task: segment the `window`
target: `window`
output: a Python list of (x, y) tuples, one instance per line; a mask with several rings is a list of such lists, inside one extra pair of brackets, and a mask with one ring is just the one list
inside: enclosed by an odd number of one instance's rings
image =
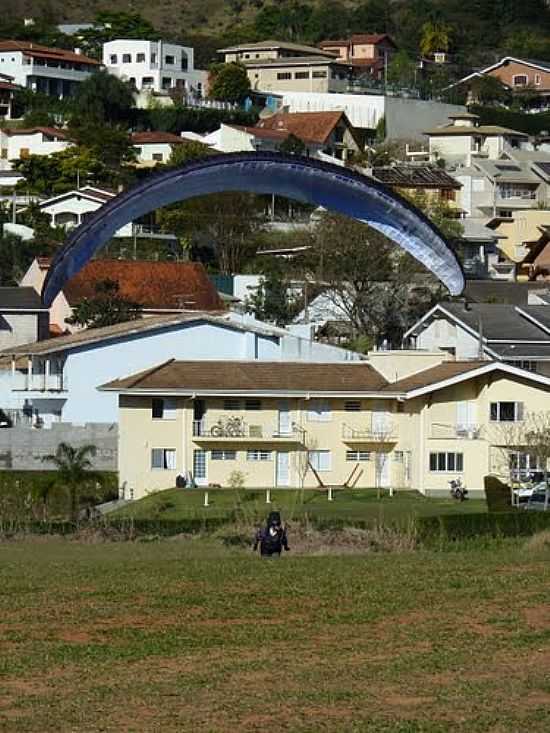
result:
[(327, 450), (315, 450), (308, 452), (309, 461), (311, 465), (316, 471), (321, 472), (331, 471), (331, 452)]
[(537, 371), (537, 362), (528, 360), (522, 360), (515, 364), (512, 361), (512, 364), (517, 366), (528, 371), (536, 373)]
[(401, 464), (404, 462), (404, 452), (402, 451), (394, 451), (393, 455), (394, 461), (394, 463)]
[(164, 158), (163, 154), (161, 153), (153, 153), (152, 155), (152, 159), (153, 161), (162, 162)]
[(526, 86), (528, 83), (528, 79), (527, 75), (514, 75), (513, 78), (513, 85), (516, 86)]
[(28, 148), (20, 148), (19, 155), (20, 158), (28, 158), (30, 155), (30, 149)]
[(153, 448), (151, 452), (151, 465), (152, 469), (163, 470), (176, 470), (176, 453), (175, 449)]
[(308, 79), (310, 78), (309, 71), (304, 71), (306, 72), (296, 72), (294, 76), (296, 80), (297, 79)]
[(523, 403), (519, 402), (495, 402), (490, 404), (490, 420), (493, 422), (517, 422), (523, 420)]
[(525, 480), (531, 471), (541, 470), (541, 463), (536, 456), (523, 452), (515, 452), (509, 455), (509, 460), (512, 478), (515, 480)]
[(246, 410), (257, 411), (261, 410), (262, 404), (261, 405), (261, 400), (257, 399), (246, 399), (245, 402), (245, 408)]
[(138, 146), (134, 146), (134, 150), (135, 150), (138, 157), (141, 156), (142, 152), (142, 147)]
[(429, 455), (430, 472), (463, 472), (463, 453), (445, 452), (434, 452)]
[(355, 451), (351, 450), (346, 452), (346, 461), (360, 462), (363, 461), (371, 461), (371, 453), (368, 451)]
[(237, 411), (241, 409), (241, 402), (239, 399), (231, 398), (224, 399), (223, 408), (226, 411)]
[(344, 410), (350, 412), (357, 412), (361, 411), (361, 403), (358, 399), (353, 401), (346, 401), (344, 404)]
[(325, 71), (313, 71), (312, 74), (312, 78), (316, 79), (327, 78), (327, 72)]
[(207, 476), (207, 468), (206, 459), (207, 455), (206, 451), (197, 449), (198, 450), (194, 450), (193, 457), (193, 472), (195, 480), (200, 481), (206, 480)]
[(292, 78), (292, 74), (289, 72), (280, 72), (278, 73), (277, 74), (277, 80), (289, 80)]
[(172, 420), (176, 419), (177, 401), (173, 398), (152, 398), (152, 419), (163, 419)]
[(156, 64), (157, 58), (157, 57), (156, 53), (152, 53), (151, 56), (151, 64)]
[(161, 82), (162, 89), (170, 89), (171, 87), (171, 79), (168, 77), (163, 77), (162, 80), (162, 84)]
[(456, 199), (456, 191), (453, 189), (441, 189), (440, 194), (441, 199), (447, 201), (455, 201)]
[(154, 86), (154, 78), (152, 77), (143, 77), (142, 80), (142, 84), (143, 88), (149, 88)]
[(320, 400), (310, 400), (308, 407), (307, 418), (309, 422), (327, 422), (331, 420), (331, 410), (328, 401)]
[(247, 461), (272, 461), (272, 451), (265, 451), (253, 449), (247, 451)]
[(145, 54), (146, 53), (138, 53), (136, 56), (136, 62), (139, 63), (144, 63), (146, 59)]
[(236, 460), (236, 450), (211, 450), (211, 459), (216, 460), (223, 461)]
[(534, 77), (534, 81), (535, 85), (540, 86), (542, 81), (541, 76), (541, 74), (537, 73), (536, 73)]
[(122, 63), (131, 63), (131, 54), (123, 54), (122, 57)]
[(111, 56), (110, 54), (110, 64), (115, 65), (117, 64), (118, 60), (118, 58), (116, 54), (112, 54)]
[(172, 55), (166, 55), (165, 57), (165, 61), (166, 65), (174, 65), (175, 61), (175, 57)]

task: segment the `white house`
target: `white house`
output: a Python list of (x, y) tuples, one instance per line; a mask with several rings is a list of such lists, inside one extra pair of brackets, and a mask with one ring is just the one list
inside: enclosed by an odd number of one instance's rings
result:
[(12, 40), (0, 41), (0, 73), (11, 76), (15, 84), (39, 92), (61, 98), (73, 95), (79, 83), (88, 78), (90, 74), (100, 67), (100, 62), (84, 55), (77, 49), (73, 51), (43, 46), (33, 42)]
[(96, 388), (107, 381), (149, 368), (161, 362), (173, 359), (216, 360), (251, 360), (328, 362), (355, 360), (361, 358), (358, 354), (297, 337), (284, 330), (230, 313), (219, 315), (189, 311), (174, 315), (151, 317), (103, 328), (93, 329), (5, 350), (1, 355), (11, 358), (11, 368), (0, 374), (0, 408), (13, 411), (32, 410), (46, 426), (57, 421), (78, 423), (93, 422), (117, 422), (117, 395), (97, 392)]
[(13, 99), (14, 93), (17, 88), (13, 83), (13, 77), (0, 73), (0, 118), (11, 119), (13, 115), (12, 114)]
[(138, 164), (142, 166), (153, 166), (159, 163), (167, 163), (175, 146), (191, 142), (190, 140), (168, 132), (157, 131), (133, 132), (131, 139), (133, 147), (136, 152)]
[(8, 128), (0, 129), (0, 170), (10, 170), (14, 161), (34, 155), (48, 155), (62, 151), (73, 144), (65, 131), (57, 128), (41, 126), (30, 128)]
[[(96, 211), (108, 201), (115, 197), (115, 193), (95, 187), (88, 186), (70, 191), (40, 202), (39, 207), (41, 212), (48, 215), (52, 226), (61, 226), (68, 229), (81, 225), (88, 215)], [(115, 233), (115, 237), (131, 237), (133, 232), (131, 222)]]
[(108, 72), (132, 83), (138, 91), (147, 90), (157, 93), (175, 90), (201, 97), (207, 86), (207, 72), (194, 68), (194, 52), (192, 48), (160, 41), (118, 39), (103, 44), (103, 63)]

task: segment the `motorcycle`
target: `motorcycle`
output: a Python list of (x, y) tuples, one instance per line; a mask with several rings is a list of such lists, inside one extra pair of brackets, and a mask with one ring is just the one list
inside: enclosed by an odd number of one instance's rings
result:
[(452, 480), (448, 482), (450, 487), (450, 493), (452, 497), (458, 501), (463, 501), (467, 499), (468, 490), (464, 487), (460, 478)]

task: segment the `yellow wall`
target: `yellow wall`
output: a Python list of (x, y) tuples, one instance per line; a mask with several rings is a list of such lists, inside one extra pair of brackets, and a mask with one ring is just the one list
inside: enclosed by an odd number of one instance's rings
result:
[(537, 241), (540, 237), (541, 233), (539, 227), (544, 226), (550, 226), (550, 210), (534, 209), (514, 211), (513, 216), (510, 220), (502, 221), (495, 228), (495, 232), (503, 239), (499, 239), (498, 246), (506, 255), (510, 259), (515, 262), (521, 262), (527, 252), (523, 247), (523, 243)]
[[(300, 427), (292, 436), (278, 436), (278, 399), (262, 399), (262, 410), (224, 410), (223, 400), (219, 398), (205, 399), (207, 409), (202, 436), (193, 435), (193, 404), (191, 400), (180, 398), (175, 420), (154, 420), (151, 416), (151, 399), (139, 396), (120, 396), (119, 478), (137, 499), (151, 491), (173, 487), (178, 473), (186, 473), (193, 470), (193, 450), (207, 450), (207, 476), (205, 484), (227, 486), (233, 471), (244, 473), (244, 485), (251, 488), (272, 488), (276, 482), (276, 452), (289, 452), (289, 487), (301, 487), (306, 450), (330, 450), (332, 467), (319, 475), (325, 485), (342, 485), (357, 462), (346, 460), (346, 450), (370, 451), (370, 460), (360, 461), (360, 468), (363, 472), (356, 485), (360, 489), (379, 484), (399, 488), (413, 488), (425, 492), (448, 490), (448, 480), (458, 477), (459, 471), (430, 471), (429, 453), (448, 452), (463, 453), (465, 469), (459, 474), (469, 489), (483, 489), (483, 476), (492, 471), (504, 469), (505, 453), (500, 447), (507, 427), (490, 421), (490, 403), (501, 401), (522, 402), (525, 415), (550, 409), (550, 389), (509, 375), (487, 375), (451, 386), (429, 395), (403, 401), (366, 399), (361, 400), (361, 412), (344, 411), (344, 399), (330, 399), (330, 420), (321, 422), (308, 419), (308, 401), (289, 397), (290, 423)], [(211, 436), (212, 428), (220, 418), (224, 425), (228, 417), (240, 416), (251, 429), (245, 437), (228, 438)], [(176, 470), (151, 469), (151, 448), (172, 448), (176, 450)], [(456, 403), (470, 401), (473, 405), (472, 430), (462, 433), (456, 429), (460, 419)], [(377, 410), (387, 412), (388, 425), (382, 441), (372, 438), (373, 415)], [(270, 461), (247, 461), (247, 448), (271, 452)], [(211, 460), (211, 450), (236, 450), (236, 460)], [(384, 478), (376, 467), (380, 453), (388, 453), (388, 471)], [(306, 471), (304, 485), (309, 489), (318, 484), (311, 470)]]

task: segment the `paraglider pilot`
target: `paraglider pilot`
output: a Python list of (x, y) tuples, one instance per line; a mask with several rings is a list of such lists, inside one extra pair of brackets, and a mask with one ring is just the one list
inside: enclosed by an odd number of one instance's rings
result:
[(260, 552), (262, 557), (267, 557), (280, 556), (282, 549), (289, 551), (286, 529), (282, 523), (279, 512), (271, 512), (268, 517), (266, 525), (258, 530), (256, 534), (253, 549), (255, 552), (260, 545)]

